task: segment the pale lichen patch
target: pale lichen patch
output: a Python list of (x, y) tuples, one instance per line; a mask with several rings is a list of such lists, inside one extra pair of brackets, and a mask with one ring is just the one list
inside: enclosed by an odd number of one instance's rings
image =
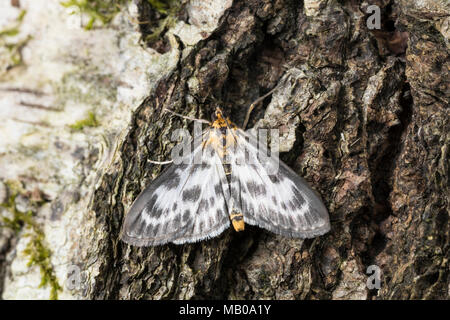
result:
[[(80, 228), (101, 234), (92, 223), (93, 212), (86, 212), (93, 189), (101, 174), (101, 169), (106, 167), (114, 154), (118, 138), (127, 127), (133, 110), (139, 106), (155, 85), (156, 81), (168, 73), (177, 65), (180, 55), (174, 39), (173, 49), (162, 55), (153, 50), (142, 47), (138, 25), (133, 22), (137, 20), (137, 6), (132, 2), (125, 6), (103, 28), (86, 31), (76, 20), (69, 10), (56, 2), (36, 0), (20, 2), (27, 14), (21, 26), (21, 34), (33, 37), (22, 50), (25, 67), (8, 70), (8, 80), (0, 84), (0, 115), (3, 120), (0, 126), (0, 180), (10, 179), (20, 181), (28, 192), (37, 187), (47, 195), (49, 202), (37, 208), (34, 216), (39, 222), (46, 248), (53, 253), (47, 258), (53, 267), (53, 273), (61, 287), (58, 297), (63, 299), (80, 298), (92, 284), (98, 272), (95, 256), (90, 257), (90, 243), (75, 249), (81, 242)], [(37, 265), (26, 266), (29, 261), (26, 255), (18, 254), (10, 257), (10, 276), (6, 276), (3, 289), (3, 298), (49, 299), (51, 292), (48, 286), (38, 287), (43, 278)], [(81, 270), (86, 282), (75, 288), (68, 288), (65, 284), (69, 272), (79, 259), (91, 262)], [(20, 232), (17, 250), (23, 252), (31, 239)]]
[(363, 300), (367, 299), (368, 295), (368, 291), (366, 285), (366, 276), (361, 273), (359, 269), (356, 261), (352, 259), (344, 262), (341, 266), (342, 275), (342, 279), (339, 284), (335, 289), (332, 294), (333, 299), (338, 300)]

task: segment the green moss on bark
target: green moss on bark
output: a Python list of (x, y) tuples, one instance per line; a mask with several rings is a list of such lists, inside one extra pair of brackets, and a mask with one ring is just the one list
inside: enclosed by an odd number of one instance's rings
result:
[(84, 26), (85, 29), (88, 30), (92, 29), (97, 22), (100, 25), (107, 25), (114, 17), (120, 10), (122, 5), (129, 1), (127, 0), (70, 0), (62, 2), (61, 1), (61, 5), (65, 7), (76, 7), (79, 11), (80, 14), (84, 14), (88, 16), (89, 20)]
[(61, 289), (53, 269), (50, 258), (51, 258), (51, 250), (45, 246), (45, 236), (41, 228), (33, 219), (33, 213), (31, 210), (24, 212), (17, 209), (16, 202), (16, 198), (20, 192), (15, 184), (9, 182), (8, 186), (11, 193), (5, 202), (0, 204), (0, 206), (11, 212), (12, 218), (2, 216), (2, 226), (11, 228), (17, 233), (24, 229), (29, 229), (30, 231), (24, 235), (31, 238), (23, 252), (29, 258), (27, 266), (30, 267), (35, 265), (39, 267), (41, 275), (41, 282), (38, 287), (50, 286), (51, 290), (50, 299), (54, 300), (58, 300), (58, 293)]
[(96, 127), (100, 125), (100, 124), (95, 115), (91, 110), (88, 114), (88, 117), (85, 119), (80, 120), (71, 125), (70, 126), (71, 129), (77, 131), (83, 130), (86, 127)]

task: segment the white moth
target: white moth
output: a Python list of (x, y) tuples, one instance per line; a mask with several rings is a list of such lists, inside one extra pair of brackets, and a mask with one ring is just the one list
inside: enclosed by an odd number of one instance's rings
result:
[[(244, 230), (245, 223), (258, 226), (280, 235), (297, 238), (310, 238), (322, 235), (331, 229), (327, 210), (317, 194), (308, 186), (306, 182), (281, 161), (268, 157), (262, 161), (258, 155), (260, 145), (256, 143), (256, 139), (234, 125), (217, 108), (216, 119), (209, 128), (202, 132), (202, 142), (195, 145), (193, 151), (185, 156), (178, 164), (174, 163), (142, 191), (133, 204), (125, 218), (121, 234), (122, 240), (132, 245), (141, 246), (154, 246), (171, 242), (178, 244), (198, 241), (217, 236), (230, 226), (230, 221), (236, 231)], [(278, 168), (275, 173), (267, 168)]]

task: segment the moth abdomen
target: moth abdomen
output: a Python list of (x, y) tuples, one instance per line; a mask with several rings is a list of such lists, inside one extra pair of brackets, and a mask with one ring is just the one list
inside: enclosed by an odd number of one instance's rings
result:
[(245, 226), (243, 214), (234, 210), (233, 209), (230, 215), (230, 219), (232, 223), (233, 227), (237, 232), (242, 231), (244, 230)]

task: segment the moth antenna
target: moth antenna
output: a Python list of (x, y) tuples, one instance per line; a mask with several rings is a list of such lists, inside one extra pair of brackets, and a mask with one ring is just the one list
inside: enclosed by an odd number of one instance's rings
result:
[(242, 129), (245, 130), (249, 120), (250, 115), (253, 110), (258, 103), (262, 102), (265, 98), (273, 93), (278, 87), (277, 85), (276, 87), (271, 90), (267, 93), (261, 97), (260, 97), (257, 99), (250, 105), (248, 110), (243, 124)]
[(188, 120), (195, 121), (208, 124), (211, 125), (211, 122), (208, 121), (203, 119), (199, 119), (187, 116), (182, 115), (171, 110), (166, 108), (163, 108), (163, 111), (166, 111), (174, 115)]

